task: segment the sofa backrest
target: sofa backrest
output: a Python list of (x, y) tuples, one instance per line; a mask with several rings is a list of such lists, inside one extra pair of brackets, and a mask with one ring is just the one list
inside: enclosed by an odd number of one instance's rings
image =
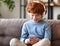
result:
[(18, 38), (19, 39), (20, 38), (21, 30), (23, 23), (27, 20), (25, 19), (0, 19), (0, 46), (9, 46), (9, 41), (13, 38)]
[(51, 29), (51, 38), (52, 44), (50, 45), (55, 46), (60, 46), (60, 20), (48, 20), (49, 25), (50, 23)]

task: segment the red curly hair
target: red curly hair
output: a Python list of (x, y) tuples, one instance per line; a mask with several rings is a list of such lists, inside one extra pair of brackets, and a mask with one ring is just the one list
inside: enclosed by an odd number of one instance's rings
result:
[(39, 2), (29, 2), (26, 7), (26, 11), (30, 13), (34, 13), (41, 14), (42, 15), (45, 10), (44, 8), (44, 4), (41, 2), (37, 3)]

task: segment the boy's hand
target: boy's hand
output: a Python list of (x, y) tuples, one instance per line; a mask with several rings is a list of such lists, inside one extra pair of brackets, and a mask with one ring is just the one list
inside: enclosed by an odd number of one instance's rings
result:
[(25, 42), (23, 43), (28, 44), (30, 43), (30, 40), (29, 39), (25, 39)]
[(38, 42), (40, 39), (36, 37), (30, 37), (30, 44), (34, 44)]

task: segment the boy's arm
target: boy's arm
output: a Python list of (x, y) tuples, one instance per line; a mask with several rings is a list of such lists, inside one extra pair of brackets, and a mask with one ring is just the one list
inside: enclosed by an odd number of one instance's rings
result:
[(45, 28), (44, 38), (49, 38), (47, 39), (51, 40), (51, 29), (49, 24), (47, 24), (46, 23)]
[(23, 24), (21, 35), (20, 40), (22, 42), (26, 41), (25, 40), (28, 36), (28, 30), (27, 32), (26, 24)]

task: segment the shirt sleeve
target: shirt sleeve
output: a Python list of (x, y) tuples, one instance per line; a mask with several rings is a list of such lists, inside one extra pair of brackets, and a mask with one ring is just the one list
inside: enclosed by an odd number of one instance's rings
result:
[(28, 30), (27, 32), (26, 24), (23, 24), (21, 35), (20, 40), (22, 42), (26, 41), (25, 40), (28, 36)]
[(44, 38), (49, 38), (47, 39), (51, 40), (51, 29), (49, 24), (47, 24), (46, 23), (45, 28)]

